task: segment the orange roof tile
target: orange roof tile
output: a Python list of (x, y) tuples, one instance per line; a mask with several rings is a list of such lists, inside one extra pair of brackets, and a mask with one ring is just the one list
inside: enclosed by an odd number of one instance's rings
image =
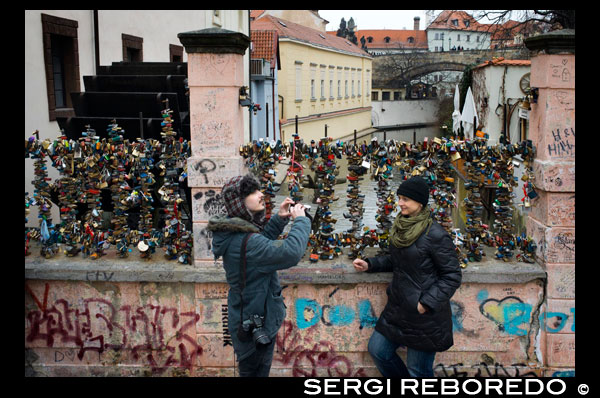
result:
[[(460, 30), (473, 31), (487, 31), (493, 25), (487, 25), (479, 23), (474, 17), (464, 11), (452, 10), (445, 10), (436, 17), (436, 19), (426, 28), (429, 29), (433, 28), (442, 29)], [(452, 20), (457, 20), (457, 25), (453, 24)], [(469, 26), (466, 26), (465, 21), (468, 21)]]
[(473, 69), (480, 68), (488, 66), (531, 66), (531, 60), (506, 60), (502, 57), (496, 58), (487, 61), (474, 67)]
[(270, 15), (266, 15), (251, 22), (251, 30), (276, 30), (280, 38), (288, 38), (297, 40), (303, 42), (309, 43), (318, 47), (328, 48), (356, 55), (372, 58), (372, 56), (356, 45), (343, 38), (326, 34), (318, 30), (306, 27), (286, 20), (280, 19)]
[(252, 20), (257, 18), (261, 16), (264, 12), (266, 10), (250, 10), (250, 16)]
[(251, 42), (254, 44), (251, 52), (251, 59), (263, 59), (271, 63), (271, 68), (275, 67), (276, 63), (278, 40), (278, 35), (276, 31), (272, 30), (251, 30)]

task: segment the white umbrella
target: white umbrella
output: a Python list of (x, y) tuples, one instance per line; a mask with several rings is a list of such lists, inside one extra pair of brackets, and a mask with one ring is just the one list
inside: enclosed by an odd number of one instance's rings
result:
[[(466, 96), (460, 119), (464, 128), (465, 138), (472, 139), (475, 134), (475, 130), (477, 126), (478, 122), (477, 114), (473, 97), (470, 86), (466, 95)], [(473, 123), (475, 117), (475, 127)]]
[(460, 98), (459, 87), (457, 83), (455, 90), (454, 97), (454, 110), (452, 114), (453, 126), (453, 131), (454, 133), (458, 133), (460, 129), (460, 119), (461, 115), (460, 110)]

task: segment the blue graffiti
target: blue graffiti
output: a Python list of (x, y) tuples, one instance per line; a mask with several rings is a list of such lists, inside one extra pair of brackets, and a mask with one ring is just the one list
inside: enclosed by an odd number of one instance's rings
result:
[(376, 323), (378, 319), (374, 314), (370, 301), (366, 300), (363, 300), (358, 303), (359, 316), (360, 324), (360, 329), (367, 327), (371, 328), (375, 327)]
[(570, 370), (566, 371), (557, 371), (552, 374), (552, 377), (575, 377), (575, 370)]
[(527, 330), (519, 328), (518, 326), (524, 323), (528, 323), (531, 315), (531, 305), (524, 303), (511, 303), (503, 306), (504, 329), (508, 334), (520, 336), (524, 336), (527, 334)]
[[(550, 333), (557, 333), (563, 330), (569, 318), (569, 315), (561, 312), (544, 312), (540, 314), (539, 319), (542, 329), (543, 330)], [(575, 308), (571, 308), (570, 311), (573, 317), (573, 321), (571, 327), (571, 332), (575, 333)], [(551, 318), (556, 318), (556, 320), (549, 325)]]
[(346, 305), (334, 305), (336, 306), (325, 305), (321, 306), (315, 300), (303, 298), (298, 298), (295, 303), (296, 322), (299, 329), (304, 329), (312, 326), (316, 324), (320, 321), (327, 326), (347, 326), (354, 322), (357, 317), (357, 312), (360, 328), (367, 327), (374, 327), (378, 319), (375, 315), (369, 300), (362, 300), (357, 303), (357, 311)]

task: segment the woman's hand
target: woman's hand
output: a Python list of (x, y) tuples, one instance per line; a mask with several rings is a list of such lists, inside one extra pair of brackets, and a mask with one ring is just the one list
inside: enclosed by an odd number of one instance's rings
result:
[(417, 309), (420, 314), (424, 314), (427, 310), (425, 306), (424, 306), (419, 302), (418, 301)]
[(296, 204), (295, 206), (291, 207), (290, 208), (290, 213), (292, 220), (300, 216), (305, 216), (305, 209), (304, 205), (300, 204)]
[(357, 271), (362, 272), (367, 271), (369, 267), (369, 263), (361, 259), (358, 258), (354, 260), (353, 263), (354, 266)]
[(295, 202), (290, 198), (288, 197), (284, 199), (284, 200), (280, 206), (280, 211), (279, 209), (278, 215), (283, 218), (289, 217), (291, 215), (290, 210), (290, 206)]

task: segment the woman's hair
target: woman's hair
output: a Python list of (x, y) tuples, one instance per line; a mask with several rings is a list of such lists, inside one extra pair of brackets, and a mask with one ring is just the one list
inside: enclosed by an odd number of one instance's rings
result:
[(244, 199), (249, 195), (260, 189), (260, 185), (258, 180), (251, 174), (246, 174), (241, 180), (239, 186), (240, 196)]

